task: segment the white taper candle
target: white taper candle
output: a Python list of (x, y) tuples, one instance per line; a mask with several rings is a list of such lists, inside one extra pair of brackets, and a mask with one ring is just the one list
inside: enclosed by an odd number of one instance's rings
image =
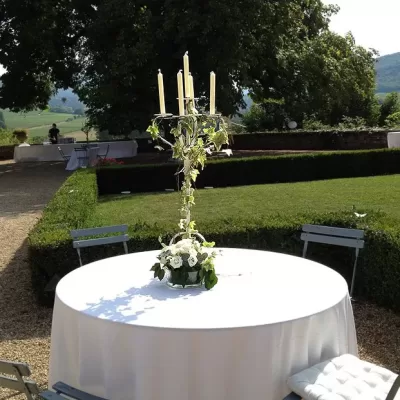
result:
[(216, 74), (213, 72), (211, 72), (210, 75), (210, 114), (213, 115), (215, 114), (215, 96), (216, 78)]
[(179, 111), (179, 115), (181, 116), (185, 115), (184, 99), (183, 84), (183, 80), (182, 71), (180, 70), (177, 75), (178, 93), (178, 99)]
[(189, 59), (188, 52), (186, 52), (183, 58), (184, 66), (184, 73), (185, 91), (186, 97), (190, 97), (190, 91), (189, 72)]
[(160, 106), (160, 114), (166, 114), (165, 102), (164, 91), (163, 76), (160, 69), (159, 68), (158, 79), (159, 98)]

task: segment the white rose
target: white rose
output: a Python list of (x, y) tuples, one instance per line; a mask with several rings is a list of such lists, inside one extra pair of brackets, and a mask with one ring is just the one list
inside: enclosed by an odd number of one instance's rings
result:
[(194, 267), (197, 263), (198, 261), (196, 256), (195, 255), (191, 255), (188, 259), (188, 263), (190, 267)]
[(175, 246), (177, 245), (171, 245), (170, 247), (169, 245), (169, 250), (171, 254), (172, 255), (176, 255), (178, 251), (177, 247)]
[(170, 263), (171, 267), (175, 269), (180, 268), (182, 266), (183, 262), (182, 258), (179, 256), (175, 256), (171, 258)]
[(175, 246), (178, 250), (179, 249), (190, 247), (192, 246), (192, 239), (183, 239), (175, 244)]

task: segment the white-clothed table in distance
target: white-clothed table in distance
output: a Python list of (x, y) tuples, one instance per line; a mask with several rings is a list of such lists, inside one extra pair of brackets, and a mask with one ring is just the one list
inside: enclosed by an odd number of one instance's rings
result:
[[(24, 162), (37, 161), (41, 162), (48, 161), (64, 161), (58, 149), (59, 146), (66, 156), (71, 156), (75, 148), (82, 145), (78, 143), (73, 144), (40, 145), (33, 145), (26, 147), (15, 147), (14, 154), (14, 162)], [(129, 158), (137, 156), (138, 143), (134, 140), (129, 141), (101, 142), (93, 144), (100, 147), (99, 154), (105, 154), (107, 150), (107, 146), (110, 145), (109, 153), (108, 153), (107, 158)]]
[(203, 289), (173, 289), (154, 279), (150, 270), (159, 252), (144, 252), (106, 259), (75, 270), (62, 279), (57, 286), (51, 338), (50, 386), (59, 380), (93, 394), (114, 400), (136, 399), (141, 400), (280, 400), (290, 391), (286, 384), (287, 377), (320, 362), (347, 353), (357, 355), (356, 335), (351, 303), (346, 282), (338, 273), (324, 266), (305, 259), (269, 252), (233, 249), (223, 249), (215, 262), (219, 282), (210, 292)]
[(389, 132), (388, 135), (388, 148), (396, 148), (400, 147), (400, 132)]
[[(97, 157), (99, 153), (100, 148), (98, 147), (89, 147), (86, 153), (84, 152), (78, 152), (75, 150), (71, 153), (71, 157), (66, 167), (66, 170), (71, 171), (75, 170), (81, 167), (94, 166), (96, 165), (97, 161)], [(83, 155), (88, 156), (86, 160), (79, 159), (78, 157), (80, 157), (85, 156)]]

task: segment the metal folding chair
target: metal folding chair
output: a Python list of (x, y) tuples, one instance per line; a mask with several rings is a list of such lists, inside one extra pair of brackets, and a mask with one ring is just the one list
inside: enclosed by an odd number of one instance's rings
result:
[(303, 256), (305, 259), (309, 242), (327, 244), (355, 248), (355, 260), (353, 270), (350, 293), (351, 297), (353, 294), (356, 272), (357, 263), (360, 249), (364, 248), (365, 243), (363, 239), (364, 237), (364, 231), (362, 230), (340, 228), (306, 224), (303, 227), (303, 232), (300, 239), (304, 241)]
[[(73, 243), (73, 247), (77, 250), (80, 266), (82, 266), (81, 254), (80, 249), (83, 248), (102, 245), (106, 245), (118, 243), (123, 243), (125, 254), (128, 254), (128, 250), (127, 243), (129, 241), (128, 230), (128, 225), (120, 225), (118, 226), (114, 226), (94, 228), (87, 229), (73, 230), (70, 232), (71, 236), (74, 240)], [(78, 239), (81, 238), (100, 235), (108, 234), (111, 233), (120, 233), (120, 235), (114, 236), (110, 236), (101, 238), (87, 239)]]
[(61, 148), (62, 147), (58, 146), (58, 150), (65, 162), (68, 162), (70, 160), (71, 156), (69, 156), (65, 155), (65, 154)]

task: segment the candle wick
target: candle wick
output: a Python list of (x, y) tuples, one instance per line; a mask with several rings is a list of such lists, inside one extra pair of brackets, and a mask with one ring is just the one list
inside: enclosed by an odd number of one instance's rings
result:
[(158, 72), (161, 73), (161, 69), (158, 69)]
[(188, 55), (188, 51), (186, 51), (185, 53), (186, 57)]
[(181, 70), (180, 68), (179, 73), (182, 73), (182, 69)]

